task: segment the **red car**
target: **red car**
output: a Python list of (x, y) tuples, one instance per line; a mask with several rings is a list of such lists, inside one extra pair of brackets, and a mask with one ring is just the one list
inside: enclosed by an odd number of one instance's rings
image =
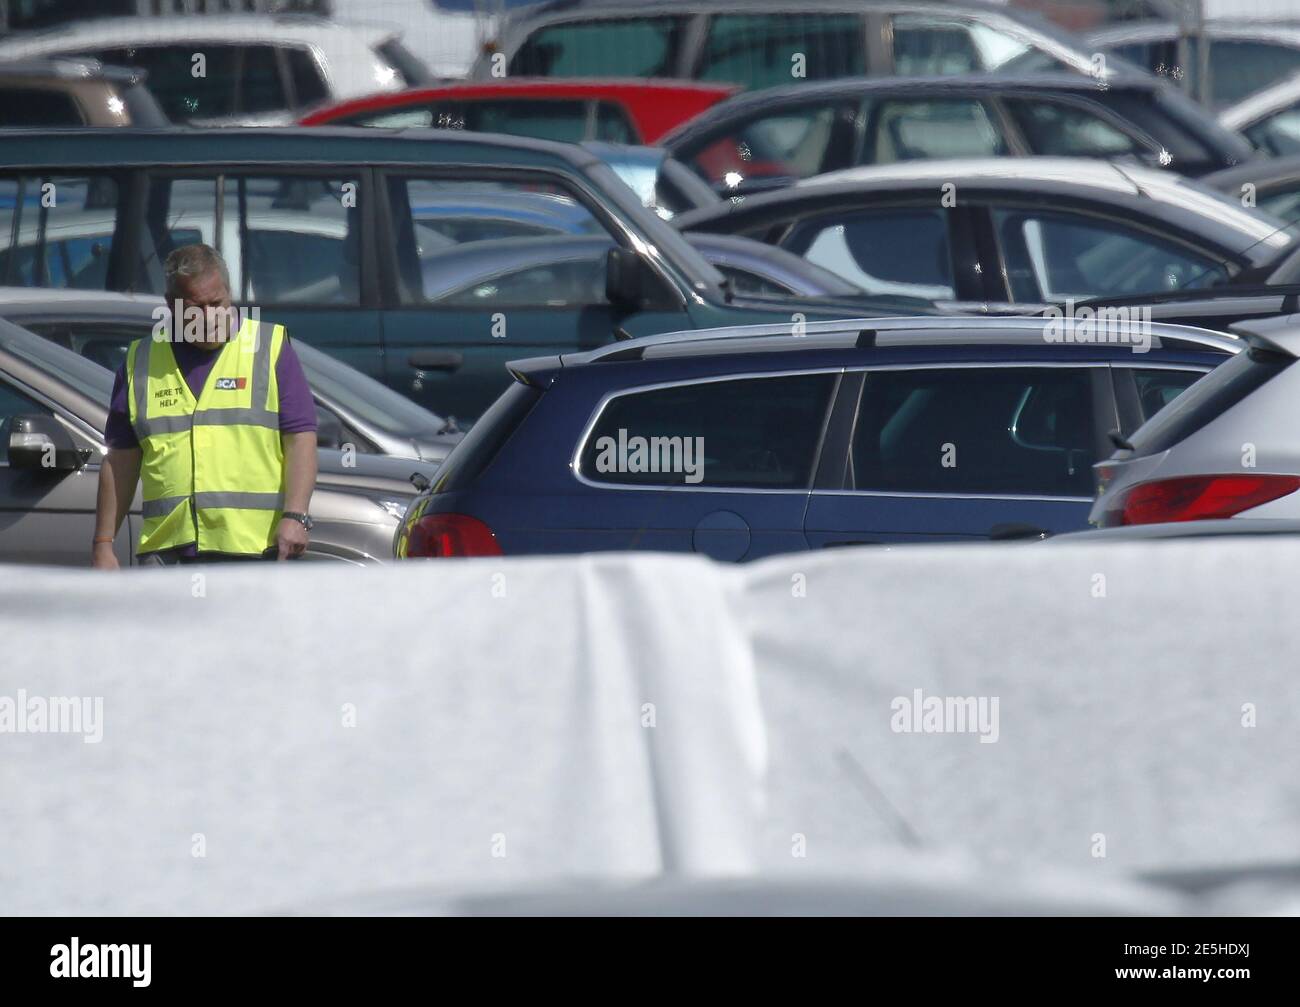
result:
[(676, 81), (638, 80), (574, 80), (509, 78), (500, 80), (459, 83), (380, 94), (346, 101), (316, 111), (300, 120), (303, 126), (331, 124), (414, 127), (427, 126), (502, 133), (571, 142), (594, 140), (635, 144), (653, 144), (668, 131), (738, 91), (737, 86)]

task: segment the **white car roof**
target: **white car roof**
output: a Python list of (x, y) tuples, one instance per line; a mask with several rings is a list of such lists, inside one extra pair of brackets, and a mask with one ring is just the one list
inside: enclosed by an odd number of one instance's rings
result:
[(1272, 247), (1283, 248), (1293, 241), (1272, 218), (1237, 205), (1234, 201), (1169, 171), (1128, 164), (1118, 165), (1100, 159), (1041, 157), (909, 161), (885, 165), (856, 167), (814, 176), (796, 183), (799, 188), (839, 184), (865, 185), (899, 181), (931, 182), (937, 185), (960, 179), (1060, 182), (1147, 198), (1192, 209), (1228, 220), (1236, 229)]
[(386, 81), (379, 68), (386, 63), (374, 53), (377, 45), (401, 35), (400, 26), (362, 22), (333, 22), (310, 18), (273, 17), (264, 15), (207, 15), (200, 17), (126, 17), (77, 22), (53, 31), (29, 34), (0, 41), (0, 59), (84, 53), (110, 48), (188, 43), (222, 43), (255, 42), (312, 47), (321, 58), (334, 100), (402, 88), (398, 81)]

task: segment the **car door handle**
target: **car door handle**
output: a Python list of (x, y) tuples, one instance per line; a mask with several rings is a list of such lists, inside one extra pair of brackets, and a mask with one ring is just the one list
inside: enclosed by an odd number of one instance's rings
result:
[(425, 350), (412, 353), (408, 358), (408, 365), (415, 369), (429, 371), (456, 371), (464, 364), (464, 355), (461, 351), (447, 350)]

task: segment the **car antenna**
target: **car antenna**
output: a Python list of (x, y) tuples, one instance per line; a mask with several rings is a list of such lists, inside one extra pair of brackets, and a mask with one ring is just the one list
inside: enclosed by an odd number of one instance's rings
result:
[(634, 339), (634, 336), (621, 326), (616, 326), (614, 329), (614, 337), (616, 341), (628, 341)]
[(1128, 439), (1124, 437), (1120, 430), (1116, 429), (1111, 429), (1107, 435), (1112, 444), (1116, 447), (1121, 449), (1130, 451), (1135, 450), (1133, 445)]

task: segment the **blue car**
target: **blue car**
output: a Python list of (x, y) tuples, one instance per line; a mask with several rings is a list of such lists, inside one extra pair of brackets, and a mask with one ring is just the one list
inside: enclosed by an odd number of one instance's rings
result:
[(918, 541), (1032, 538), (1085, 528), (1095, 488), (1092, 466), (1156, 411), (1242, 346), (1237, 338), (1188, 327), (1109, 318), (1106, 324), (1037, 318), (914, 317), (811, 323), (796, 331), (777, 325), (743, 326), (632, 339), (590, 352), (530, 359), (508, 366), (514, 381), (443, 463), (431, 487), (412, 503), (396, 536), (393, 550), (400, 557), (552, 554), (612, 550), (695, 552), (732, 562), (821, 547)]

